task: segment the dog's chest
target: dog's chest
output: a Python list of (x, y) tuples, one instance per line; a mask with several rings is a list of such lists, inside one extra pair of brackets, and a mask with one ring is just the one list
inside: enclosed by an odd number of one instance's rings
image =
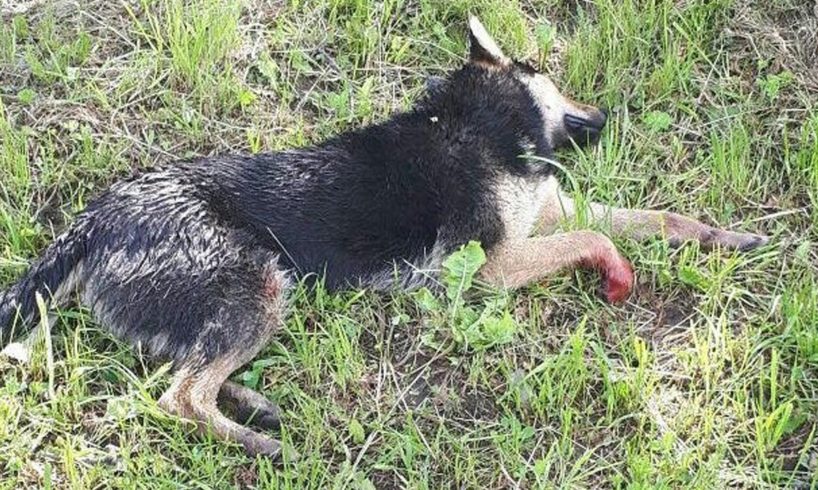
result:
[(497, 180), (495, 191), (500, 216), (503, 223), (506, 239), (521, 239), (526, 238), (532, 234), (538, 224), (544, 208), (549, 202), (553, 202), (553, 197), (558, 191), (558, 183), (555, 177), (524, 177), (509, 175), (504, 175)]

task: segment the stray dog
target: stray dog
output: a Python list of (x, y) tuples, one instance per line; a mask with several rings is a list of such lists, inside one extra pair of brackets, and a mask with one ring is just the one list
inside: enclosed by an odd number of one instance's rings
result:
[[(225, 416), (218, 408), (219, 400), (235, 405), (238, 420), (271, 430), (279, 426), (279, 408), (255, 391), (229, 380), (230, 374), (252, 359), (281, 327), (294, 280), (321, 276), (329, 289), (355, 287), (407, 289), (435, 283), (434, 273), (445, 257), (470, 240), (480, 241), (488, 256), (479, 276), (490, 285), (517, 288), (575, 266), (599, 269), (608, 301), (624, 301), (634, 281), (631, 267), (607, 236), (593, 231), (542, 234), (577, 211), (571, 199), (561, 192), (552, 165), (547, 162), (557, 147), (596, 142), (607, 120), (605, 111), (568, 100), (543, 73), (505, 56), (476, 17), (469, 18), (470, 58), (466, 64), (435, 85), (412, 110), (375, 125), (339, 135), (316, 146), (253, 156), (223, 156), (173, 164), (113, 185), (90, 204), (46, 250), (23, 277), (0, 297), (0, 346), (10, 341), (15, 327), (31, 326), (37, 319), (36, 293), (47, 295), (55, 305), (77, 297), (101, 323), (119, 337), (144, 346), (151, 355), (173, 362), (173, 381), (158, 403), (168, 412), (193, 421), (219, 438), (239, 442), (250, 455), (279, 455), (281, 443)], [(620, 209), (591, 203), (590, 216), (609, 225), (612, 234), (640, 239), (664, 236), (674, 244), (695, 239), (705, 244), (745, 250), (767, 243), (763, 236), (725, 231), (670, 212)]]

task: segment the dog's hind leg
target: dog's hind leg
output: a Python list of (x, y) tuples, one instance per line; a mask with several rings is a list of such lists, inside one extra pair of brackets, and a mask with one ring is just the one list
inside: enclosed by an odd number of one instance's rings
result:
[(218, 438), (237, 442), (242, 445), (248, 454), (277, 457), (282, 449), (278, 441), (244, 426), (230, 419), (218, 409), (219, 396), (238, 401), (237, 408), (240, 416), (245, 417), (259, 411), (263, 424), (270, 427), (278, 426), (278, 409), (259, 394), (226, 380), (232, 373), (250, 360), (264, 347), (283, 321), (286, 291), (288, 284), (285, 273), (270, 265), (260, 272), (262, 281), (252, 280), (255, 270), (242, 270), (246, 277), (226, 277), (224, 283), (223, 298), (214, 298), (220, 305), (215, 316), (202, 328), (195, 341), (175, 363), (179, 366), (175, 373), (170, 387), (159, 400), (160, 406), (167, 411), (195, 422), (202, 432), (209, 431)]
[(222, 386), (219, 393), (219, 402), (232, 406), (239, 421), (255, 425), (261, 428), (270, 430), (280, 428), (280, 410), (278, 406), (256, 391), (231, 381), (226, 381)]
[(238, 442), (250, 456), (259, 455), (277, 457), (281, 449), (280, 443), (275, 439), (256, 432), (226, 417), (217, 407), (217, 396), (221, 385), (232, 371), (242, 364), (234, 361), (228, 356), (222, 359), (203, 366), (182, 368), (175, 373), (172, 384), (159, 400), (159, 406), (170, 413), (195, 422), (201, 432), (210, 432), (220, 439)]
[[(770, 240), (766, 237), (750, 233), (734, 232), (713, 227), (688, 217), (672, 212), (649, 210), (637, 210), (613, 207), (598, 203), (591, 203), (584, 208), (586, 215), (593, 221), (610, 229), (612, 235), (641, 240), (657, 237), (665, 237), (671, 245), (678, 246), (687, 241), (697, 241), (706, 247), (721, 247), (746, 251), (762, 246)], [(540, 220), (540, 229), (546, 232), (554, 227), (561, 219), (573, 217), (583, 210), (577, 210), (578, 204), (563, 192), (549, 196)]]
[(585, 267), (599, 270), (603, 276), (605, 297), (611, 302), (618, 302), (624, 300), (630, 292), (634, 280), (631, 266), (619, 253), (612, 242), (604, 235), (590, 231), (578, 231), (567, 233), (503, 242), (489, 250), (486, 264), (480, 270), (480, 277), (492, 285), (515, 288), (538, 281), (563, 270), (578, 267)]

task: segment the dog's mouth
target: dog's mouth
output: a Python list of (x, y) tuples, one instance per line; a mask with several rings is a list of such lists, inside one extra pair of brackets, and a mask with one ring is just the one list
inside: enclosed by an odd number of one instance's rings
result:
[(598, 110), (597, 113), (591, 116), (581, 116), (573, 114), (564, 114), (563, 121), (569, 137), (576, 143), (580, 145), (587, 144), (594, 144), (600, 139), (601, 132), (607, 121), (607, 113), (603, 110)]

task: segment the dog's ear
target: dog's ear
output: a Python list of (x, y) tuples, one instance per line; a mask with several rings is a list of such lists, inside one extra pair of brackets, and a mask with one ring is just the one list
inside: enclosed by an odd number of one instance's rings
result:
[(510, 61), (502, 52), (496, 43), (476, 16), (469, 16), (469, 23), (470, 53), (470, 62), (497, 67), (507, 66)]

